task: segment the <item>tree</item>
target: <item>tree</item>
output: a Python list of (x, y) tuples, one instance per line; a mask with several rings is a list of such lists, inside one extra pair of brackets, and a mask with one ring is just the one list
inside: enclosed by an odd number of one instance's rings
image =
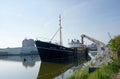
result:
[(117, 52), (115, 51), (119, 51), (120, 49), (120, 35), (116, 36), (112, 39), (109, 41), (108, 45), (109, 45), (111, 50)]

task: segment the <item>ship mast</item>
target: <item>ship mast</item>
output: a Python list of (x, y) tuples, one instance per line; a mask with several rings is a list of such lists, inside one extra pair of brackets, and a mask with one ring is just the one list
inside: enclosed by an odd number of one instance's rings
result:
[(60, 44), (62, 47), (62, 31), (61, 28), (62, 30), (61, 21), (61, 15), (59, 15), (59, 20), (60, 32)]

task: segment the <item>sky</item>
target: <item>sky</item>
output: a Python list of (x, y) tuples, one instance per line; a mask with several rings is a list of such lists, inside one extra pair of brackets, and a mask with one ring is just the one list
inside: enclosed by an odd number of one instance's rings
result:
[[(108, 31), (113, 39), (114, 35), (115, 36), (120, 34), (120, 0), (0, 0), (0, 48), (13, 47), (21, 47), (22, 45), (22, 41), (26, 38), (30, 39), (30, 38), (35, 40), (38, 39), (42, 40), (46, 39), (50, 40), (59, 27), (59, 15), (61, 15), (62, 19), (62, 24), (63, 42), (65, 46), (66, 46), (68, 42), (68, 39), (81, 39), (79, 35), (84, 34), (94, 38), (103, 42), (106, 44), (110, 39), (109, 35), (108, 37)], [(59, 40), (58, 38), (59, 34), (53, 39), (55, 40)], [(87, 44), (90, 42), (86, 39), (85, 42)]]

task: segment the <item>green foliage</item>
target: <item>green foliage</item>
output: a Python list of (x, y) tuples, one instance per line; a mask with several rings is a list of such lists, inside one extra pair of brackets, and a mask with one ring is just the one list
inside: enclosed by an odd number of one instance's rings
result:
[(106, 69), (109, 71), (110, 71), (110, 72), (105, 71), (104, 68), (102, 69), (98, 69), (94, 72), (89, 75), (88, 79), (110, 79), (110, 76), (111, 71), (110, 70)]
[(75, 79), (75, 73), (73, 74), (69, 77), (66, 79)]
[(117, 51), (120, 50), (120, 35), (119, 35), (115, 37), (109, 41), (108, 45), (109, 45), (111, 50), (113, 51)]
[(115, 73), (119, 72), (118, 63), (118, 61), (116, 60), (113, 62), (108, 64), (108, 66), (106, 66), (106, 65), (101, 68), (98, 69), (92, 73), (89, 74), (88, 71), (88, 67), (80, 71), (80, 70), (76, 72), (71, 76), (67, 79), (112, 79)]
[(84, 68), (86, 69), (76, 71), (76, 72), (66, 79), (87, 79), (88, 75), (89, 75), (88, 71), (88, 67)]
[(76, 71), (75, 78), (76, 79), (86, 79), (88, 76), (88, 68), (85, 69), (77, 72)]

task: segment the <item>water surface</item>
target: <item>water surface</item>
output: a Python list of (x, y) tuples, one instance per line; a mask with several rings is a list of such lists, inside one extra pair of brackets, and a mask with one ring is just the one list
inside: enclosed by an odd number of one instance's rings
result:
[(39, 55), (30, 55), (26, 56), (0, 56), (0, 79), (65, 79), (69, 76), (75, 71), (79, 64), (79, 68), (78, 68), (79, 70), (81, 66), (80, 65), (78, 62), (74, 63), (73, 62), (71, 63), (55, 63), (45, 62), (41, 62), (40, 59)]

